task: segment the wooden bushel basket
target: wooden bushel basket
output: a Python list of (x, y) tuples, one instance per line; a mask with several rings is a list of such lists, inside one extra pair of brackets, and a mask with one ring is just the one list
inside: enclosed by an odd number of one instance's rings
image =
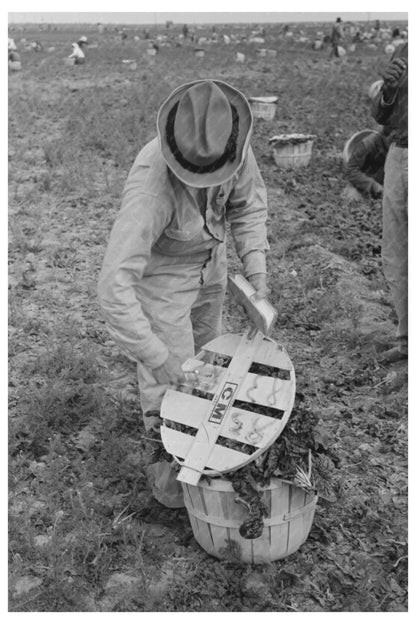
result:
[(272, 145), (273, 158), (277, 166), (284, 168), (292, 168), (307, 166), (311, 159), (315, 135), (290, 134), (288, 135), (278, 135), (268, 140)]
[(266, 120), (271, 120), (275, 117), (277, 105), (278, 96), (267, 96), (265, 97), (249, 97), (249, 101), (252, 112), (254, 117)]
[(308, 537), (313, 521), (318, 496), (306, 493), (303, 489), (278, 479), (273, 478), (269, 487), (263, 489), (262, 500), (269, 512), (264, 521), (263, 535), (256, 539), (244, 539), (239, 532), (239, 527), (247, 517), (247, 509), (240, 503), (236, 502), (237, 495), (229, 481), (222, 479), (212, 479), (209, 484), (204, 478), (197, 486), (182, 483), (185, 505), (187, 509), (195, 539), (207, 553), (220, 559), (235, 557), (247, 564), (264, 564), (286, 557), (298, 550)]
[(10, 61), (12, 60), (8, 61), (8, 69), (13, 72), (17, 71), (21, 71), (22, 67), (22, 65), (20, 61)]

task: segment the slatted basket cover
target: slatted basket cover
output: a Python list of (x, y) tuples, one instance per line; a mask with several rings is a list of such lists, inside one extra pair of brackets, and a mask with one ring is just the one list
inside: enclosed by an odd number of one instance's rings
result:
[(161, 407), (162, 426), (161, 435), (164, 446), (181, 466), (178, 476), (178, 480), (196, 486), (202, 475), (217, 476), (234, 471), (259, 457), (282, 433), (293, 407), (296, 385), (293, 365), (284, 347), (257, 331), (256, 337), (250, 339), (247, 335), (226, 334), (206, 344), (202, 351), (182, 365), (188, 382), (178, 389), (167, 389)]

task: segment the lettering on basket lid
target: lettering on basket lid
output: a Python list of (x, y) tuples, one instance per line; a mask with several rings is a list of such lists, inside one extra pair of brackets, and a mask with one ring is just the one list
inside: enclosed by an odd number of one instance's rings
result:
[(208, 420), (212, 423), (220, 425), (221, 424), (228, 407), (229, 407), (236, 391), (238, 386), (238, 384), (230, 382), (226, 382), (223, 387), (221, 392), (213, 408)]

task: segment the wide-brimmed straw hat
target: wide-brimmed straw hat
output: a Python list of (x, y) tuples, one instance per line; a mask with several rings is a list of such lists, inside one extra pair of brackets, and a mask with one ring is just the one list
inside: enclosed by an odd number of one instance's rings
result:
[(227, 181), (238, 171), (245, 159), (251, 135), (253, 120), (250, 105), (242, 93), (225, 82), (208, 79), (185, 84), (174, 90), (160, 108), (157, 118), (157, 131), (163, 157), (168, 166), (181, 181), (190, 186), (201, 188), (219, 185)]
[(368, 136), (373, 135), (380, 134), (376, 130), (368, 129), (364, 129), (353, 134), (346, 142), (344, 146), (343, 153), (343, 160), (346, 165), (349, 161), (354, 150), (358, 143)]

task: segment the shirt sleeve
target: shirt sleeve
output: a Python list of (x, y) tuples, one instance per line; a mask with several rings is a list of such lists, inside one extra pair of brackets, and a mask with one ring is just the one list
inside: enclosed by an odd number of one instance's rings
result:
[(121, 209), (113, 226), (98, 282), (98, 297), (109, 333), (121, 351), (131, 359), (142, 363), (153, 369), (163, 364), (168, 356), (168, 350), (165, 344), (154, 334), (137, 297), (135, 287), (142, 278), (149, 259), (153, 242), (157, 240), (168, 223), (169, 213), (154, 196), (141, 193), (133, 168), (125, 187)]
[[(386, 125), (389, 120), (390, 116), (393, 112), (396, 99), (397, 89), (392, 101), (388, 102), (385, 101), (383, 95), (383, 85), (377, 96), (372, 100), (370, 109), (372, 117), (376, 120), (375, 121), (381, 125)], [(401, 46), (395, 50), (390, 59), (390, 61), (399, 56), (402, 46)]]
[(267, 197), (266, 188), (258, 167), (251, 147), (249, 147), (246, 159), (236, 183), (229, 197), (227, 204), (227, 218), (229, 222), (237, 253), (243, 264), (245, 276), (248, 277), (256, 273), (266, 273), (265, 251), (269, 249), (266, 227), (267, 215)]

